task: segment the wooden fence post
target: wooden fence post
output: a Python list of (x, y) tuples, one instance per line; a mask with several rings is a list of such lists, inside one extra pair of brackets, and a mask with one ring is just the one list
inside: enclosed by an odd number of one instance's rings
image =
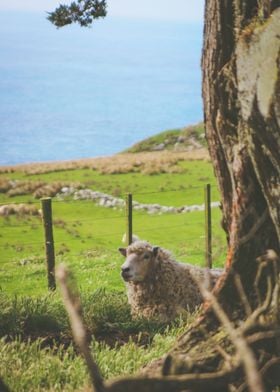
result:
[(41, 198), (42, 215), (44, 228), (45, 240), (45, 246), (47, 266), (48, 282), (48, 286), (49, 290), (56, 290), (55, 271), (55, 260), (54, 241), (53, 237), (52, 216), (52, 200), (49, 196), (48, 198)]
[(211, 186), (212, 185), (208, 184), (205, 187), (204, 191), (205, 205), (205, 259), (206, 267), (211, 269), (212, 267), (212, 237), (211, 216)]
[(133, 209), (132, 202), (132, 194), (128, 193), (126, 199), (126, 215), (127, 219), (126, 238), (127, 243), (128, 247), (132, 242), (133, 228), (133, 222), (132, 213)]

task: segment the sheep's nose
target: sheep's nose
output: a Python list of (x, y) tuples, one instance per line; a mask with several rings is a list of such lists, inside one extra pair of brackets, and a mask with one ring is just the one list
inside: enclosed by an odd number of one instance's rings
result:
[(124, 280), (127, 281), (130, 279), (130, 268), (128, 267), (121, 267), (121, 275)]

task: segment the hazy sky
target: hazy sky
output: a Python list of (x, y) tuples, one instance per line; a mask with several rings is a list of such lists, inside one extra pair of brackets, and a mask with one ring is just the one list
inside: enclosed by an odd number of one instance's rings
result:
[[(201, 21), (203, 17), (203, 10), (204, 0), (125, 0), (107, 0), (108, 6), (108, 13), (112, 16), (139, 17), (146, 17), (150, 18), (195, 21)], [(48, 11), (52, 11), (59, 3), (68, 4), (72, 1), (70, 0), (4, 0), (0, 0), (0, 10), (19, 10)]]

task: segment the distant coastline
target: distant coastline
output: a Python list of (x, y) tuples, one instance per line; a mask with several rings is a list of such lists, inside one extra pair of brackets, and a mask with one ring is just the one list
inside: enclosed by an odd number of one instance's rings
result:
[(162, 130), (197, 122), (202, 118), (200, 57), (202, 42), (202, 24), (191, 24), (179, 22), (165, 22), (141, 20), (134, 21), (105, 18), (90, 29), (68, 28), (58, 31), (46, 20), (44, 14), (24, 13), (24, 17), (19, 13), (12, 13), (9, 18), (6, 12), (0, 14), (0, 53), (1, 57), (0, 72), (0, 130), (1, 134), (0, 157), (0, 165), (20, 164), (26, 162), (36, 162), (111, 155), (123, 150), (141, 140), (153, 135)]
[(15, 169), (24, 169), (22, 170), (33, 168), (52, 167), (54, 171), (56, 166), (58, 170), (67, 170), (86, 166), (101, 161), (113, 161), (115, 156), (134, 154), (147, 154), (151, 155), (159, 153), (184, 154), (186, 155), (186, 159), (197, 159), (199, 160), (208, 158), (208, 152), (206, 146), (203, 123), (198, 123), (198, 124), (176, 129), (164, 131), (138, 142), (127, 149), (110, 156), (106, 156), (82, 158), (77, 158), (65, 160), (56, 160), (41, 162), (27, 162), (11, 165), (0, 165), (0, 172), (9, 171)]
[(47, 161), (37, 162), (27, 162), (10, 165), (0, 165), (0, 173), (9, 172), (15, 170), (20, 170), (31, 173), (38, 172), (68, 170), (98, 166), (106, 166), (110, 167), (114, 165), (114, 161), (118, 164), (125, 159), (130, 160), (130, 156), (136, 155), (141, 160), (148, 161), (159, 155), (165, 157), (174, 155), (181, 157), (185, 160), (208, 160), (209, 157), (204, 134), (204, 127), (203, 122), (186, 127), (164, 131), (138, 142), (129, 148), (125, 150), (112, 155), (106, 156)]

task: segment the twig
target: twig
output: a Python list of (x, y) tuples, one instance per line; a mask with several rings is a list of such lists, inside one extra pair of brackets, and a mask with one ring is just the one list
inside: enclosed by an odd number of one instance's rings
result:
[[(274, 357), (265, 363), (265, 364), (260, 370), (261, 374), (263, 375), (270, 370), (273, 366), (277, 366), (278, 373), (279, 375), (280, 362), (280, 358), (278, 357)], [(278, 384), (279, 382), (280, 376), (278, 379)]]
[(240, 276), (238, 273), (234, 272), (234, 281), (240, 298), (247, 316), (250, 316), (252, 313), (252, 309), (248, 300), (248, 298), (245, 292)]
[[(215, 349), (221, 356), (224, 359), (225, 363), (225, 368), (228, 370), (233, 369), (232, 356), (225, 351), (225, 350), (219, 343), (215, 342)], [(206, 340), (209, 335), (209, 334), (206, 328), (201, 326), (200, 326), (199, 330), (205, 335), (205, 338)], [(207, 279), (206, 277), (205, 281), (208, 285)], [(210, 282), (210, 278), (208, 274), (208, 276)]]
[(248, 233), (239, 239), (239, 244), (242, 245), (244, 244), (254, 237), (256, 233), (259, 229), (264, 223), (268, 216), (268, 211), (266, 208), (262, 215), (258, 219), (255, 223), (251, 228)]
[(103, 379), (99, 370), (99, 369), (92, 356), (87, 342), (87, 334), (83, 323), (82, 310), (80, 299), (78, 293), (73, 290), (70, 286), (69, 282), (70, 274), (64, 265), (60, 265), (57, 269), (57, 278), (60, 284), (62, 295), (67, 312), (69, 317), (73, 335), (75, 341), (82, 355), (84, 356), (91, 379), (94, 392), (103, 392), (104, 388)]
[[(264, 377), (266, 376), (267, 378), (267, 373), (273, 369), (273, 367), (276, 367), (276, 372), (278, 376), (279, 374), (280, 364), (280, 358), (278, 357), (272, 357), (272, 358), (268, 360), (265, 364), (260, 370), (260, 374)], [(244, 392), (247, 390), (247, 386), (246, 383), (242, 383), (244, 384), (240, 385), (237, 391), (238, 392)], [(280, 379), (279, 375), (278, 378), (272, 381), (270, 377), (270, 380), (274, 385), (279, 384)]]
[(228, 384), (233, 382), (237, 375), (240, 371), (240, 367), (236, 367), (234, 370), (228, 371), (220, 371), (213, 373), (203, 373), (173, 376), (144, 378), (145, 377), (135, 377), (119, 378), (107, 383), (106, 392), (162, 392), (179, 392), (188, 390), (203, 391), (207, 391), (211, 392), (225, 390), (225, 388)]
[(268, 260), (272, 262), (273, 271), (275, 278), (275, 285), (272, 298), (274, 313), (278, 325), (280, 324), (279, 305), (280, 286), (279, 283), (279, 262), (280, 262), (279, 258), (274, 250), (268, 250), (266, 256)]
[(224, 358), (225, 362), (225, 367), (229, 370), (233, 368), (232, 357), (232, 356), (227, 353), (222, 346), (218, 344), (216, 347), (216, 349), (223, 358)]
[(214, 312), (221, 323), (226, 329), (232, 342), (236, 348), (238, 354), (243, 365), (246, 376), (247, 382), (249, 389), (253, 392), (264, 392), (265, 390), (262, 379), (258, 371), (257, 362), (254, 356), (253, 352), (246, 341), (240, 329), (235, 329), (233, 325), (213, 294), (206, 289), (203, 284), (199, 284), (200, 289), (202, 294), (205, 299), (211, 303)]
[[(268, 268), (269, 264), (272, 263), (272, 269), (274, 273), (275, 282), (277, 283), (277, 278), (279, 274), (279, 259), (275, 251), (270, 249), (268, 250), (267, 250), (265, 254), (257, 258), (257, 260), (259, 263), (259, 267), (258, 267), (254, 285), (258, 299), (260, 305), (262, 301), (259, 288), (259, 284), (262, 276), (263, 271)], [(271, 273), (270, 271), (270, 275), (271, 277)]]
[(272, 289), (272, 285), (271, 278), (267, 276), (267, 294), (265, 300), (262, 305), (255, 309), (251, 315), (244, 323), (241, 328), (244, 333), (247, 331), (256, 324), (256, 320), (263, 314), (267, 311), (271, 303), (273, 291)]
[(258, 342), (273, 339), (279, 339), (280, 335), (280, 331), (279, 329), (277, 330), (272, 330), (257, 332), (253, 334), (246, 337), (247, 341), (249, 345), (253, 345)]
[[(254, 286), (256, 293), (259, 304), (260, 305), (262, 301), (261, 300), (261, 295), (259, 289), (259, 284), (263, 270), (266, 268), (266, 263), (262, 262), (260, 262), (259, 267), (258, 266), (256, 277), (254, 282)], [(259, 259), (256, 260), (259, 261)]]

